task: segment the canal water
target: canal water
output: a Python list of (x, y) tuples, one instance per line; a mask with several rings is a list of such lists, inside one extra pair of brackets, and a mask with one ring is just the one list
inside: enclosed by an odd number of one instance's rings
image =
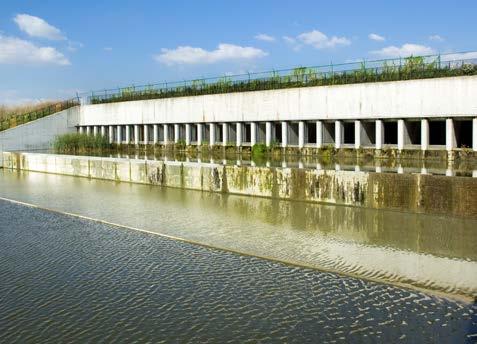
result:
[[(71, 341), (109, 341), (242, 342), (246, 341), (325, 342), (473, 342), (477, 337), (476, 308), (472, 303), (445, 297), (440, 292), (471, 297), (476, 295), (477, 281), (477, 223), (473, 220), (263, 199), (85, 179), (37, 173), (0, 170), (0, 197), (76, 214), (246, 254), (240, 254), (206, 247), (147, 233), (0, 200), (0, 342), (52, 340)], [(278, 261), (308, 266), (314, 269), (283, 264)], [(419, 287), (438, 292), (421, 292)], [(378, 283), (374, 281), (391, 282), (395, 285)], [(267, 260), (252, 256), (272, 258)]]

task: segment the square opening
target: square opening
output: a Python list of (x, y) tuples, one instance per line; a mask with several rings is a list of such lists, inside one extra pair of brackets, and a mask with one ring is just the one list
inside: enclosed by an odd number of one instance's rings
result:
[(316, 129), (316, 122), (307, 122), (306, 125), (305, 131), (306, 135), (305, 140), (305, 144), (316, 144), (317, 140)]
[(446, 125), (445, 120), (437, 120), (435, 121), (429, 121), (429, 144), (432, 145), (440, 145), (442, 146), (446, 144)]
[(467, 148), (472, 147), (472, 120), (457, 120), (453, 122), (455, 123), (454, 124), (456, 139), (456, 144), (458, 148)]
[(344, 138), (343, 143), (346, 144), (354, 144), (355, 142), (355, 126), (354, 122), (344, 122), (343, 125), (343, 131), (344, 129), (343, 138)]
[(385, 122), (383, 123), (384, 127), (384, 144), (397, 145), (397, 121), (391, 121), (389, 122)]
[(276, 123), (273, 125), (274, 131), (274, 141), (278, 143), (282, 143), (282, 124), (280, 123)]
[(251, 141), (251, 125), (250, 123), (246, 123), (243, 128), (243, 141), (246, 143), (250, 143)]

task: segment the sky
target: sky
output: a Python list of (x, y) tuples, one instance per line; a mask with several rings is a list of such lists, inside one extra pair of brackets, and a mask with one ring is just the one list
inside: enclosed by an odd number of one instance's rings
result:
[(0, 104), (13, 105), (50, 99), (69, 99), (77, 93), (128, 86), (268, 70), (354, 61), (477, 50), (476, 0), (446, 1), (433, 0), (371, 1), (329, 1), (241, 0), (237, 1), (193, 0), (156, 1), (86, 0), (79, 1), (49, 0), (38, 1), (2, 0), (0, 4)]

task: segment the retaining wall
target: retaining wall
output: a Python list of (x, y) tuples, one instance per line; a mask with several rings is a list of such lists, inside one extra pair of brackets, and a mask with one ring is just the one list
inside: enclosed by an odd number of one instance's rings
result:
[(52, 173), (75, 176), (189, 189), (301, 201), (320, 202), (330, 204), (339, 204), (380, 209), (390, 209), (414, 212), (442, 214), (477, 218), (477, 178), (436, 176), (430, 175), (318, 170), (312, 169), (229, 166), (210, 164), (92, 157), (13, 152), (3, 152), (4, 168)]

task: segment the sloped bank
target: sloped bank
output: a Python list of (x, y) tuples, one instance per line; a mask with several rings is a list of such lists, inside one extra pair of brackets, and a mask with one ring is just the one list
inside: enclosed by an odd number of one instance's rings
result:
[(3, 152), (4, 168), (51, 173), (109, 180), (156, 185), (197, 190), (301, 201), (305, 201), (366, 207), (377, 209), (390, 209), (422, 213), (430, 213), (477, 218), (477, 178), (452, 177), (416, 174), (402, 174), (286, 168), (235, 166), (186, 162), (171, 162), (144, 160), (13, 152)]

